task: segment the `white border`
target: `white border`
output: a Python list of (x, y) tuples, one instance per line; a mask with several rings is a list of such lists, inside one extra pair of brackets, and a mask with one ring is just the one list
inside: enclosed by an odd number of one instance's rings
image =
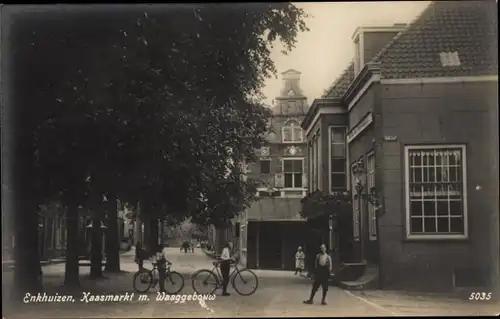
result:
[[(436, 145), (404, 145), (404, 151), (405, 179), (404, 184), (405, 190), (406, 236), (407, 239), (423, 240), (434, 239), (438, 240), (443, 239), (445, 240), (450, 239), (468, 239), (468, 219), (467, 186), (468, 186), (467, 179), (466, 145), (462, 144), (438, 144)], [(462, 173), (463, 179), (462, 183), (463, 191), (463, 202), (464, 224), (464, 235), (459, 235), (453, 234), (449, 235), (443, 234), (421, 235), (410, 235), (410, 208), (409, 201), (410, 203), (409, 186), (409, 150), (416, 149), (444, 149), (446, 148), (459, 148), (462, 152)]]

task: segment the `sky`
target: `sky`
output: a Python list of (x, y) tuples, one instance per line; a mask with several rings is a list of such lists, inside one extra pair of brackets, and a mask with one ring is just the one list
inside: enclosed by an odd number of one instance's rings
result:
[(301, 86), (310, 103), (316, 98), (320, 98), (324, 90), (328, 88), (343, 71), (352, 60), (354, 56), (354, 45), (351, 37), (358, 26), (391, 26), (396, 23), (408, 23), (415, 19), (431, 2), (425, 1), (380, 1), (375, 2), (307, 2), (295, 3), (296, 6), (302, 8), (311, 16), (306, 21), (310, 31), (298, 34), (296, 48), (286, 56), (280, 53), (282, 46), (276, 45), (272, 52), (272, 57), (278, 71), (278, 79), (273, 77), (266, 81), (266, 85), (262, 92), (266, 97), (265, 102), (270, 105), (275, 97), (279, 94), (282, 84), (281, 73), (289, 69), (294, 69), (301, 72)]

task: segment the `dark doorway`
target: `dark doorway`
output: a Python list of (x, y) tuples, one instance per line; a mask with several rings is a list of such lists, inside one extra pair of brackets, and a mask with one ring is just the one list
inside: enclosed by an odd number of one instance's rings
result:
[(260, 229), (259, 233), (260, 237), (259, 254), (260, 259), (259, 262), (259, 268), (264, 269), (282, 269), (282, 249), (283, 245), (282, 240), (282, 228), (279, 223), (267, 222), (260, 222)]

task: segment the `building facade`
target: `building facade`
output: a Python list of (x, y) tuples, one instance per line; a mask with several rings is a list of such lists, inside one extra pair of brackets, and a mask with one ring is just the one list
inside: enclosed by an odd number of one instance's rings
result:
[[(464, 287), (498, 286), (499, 277), (498, 138), (498, 79), (496, 3), (487, 1), (435, 1), (409, 26), (397, 25), (385, 28), (359, 28), (353, 37), (356, 55), (354, 61), (312, 109), (302, 124), (310, 141), (314, 146), (316, 125), (320, 126), (320, 133), (335, 130), (338, 124), (347, 124), (345, 139), (346, 186), (352, 192), (354, 253), (356, 261), (376, 266), (378, 286), (384, 289), (429, 290), (447, 290)], [(332, 151), (336, 137), (332, 133), (319, 136), (321, 148), (330, 152), (333, 162), (319, 165), (333, 186), (336, 172)], [(368, 200), (376, 197), (376, 203)]]
[(256, 150), (258, 161), (251, 163), (246, 163), (246, 176), (262, 181), (257, 194), (259, 200), (239, 216), (239, 226), (240, 250), (242, 254), (242, 260), (249, 268), (272, 269), (294, 269), (294, 255), (298, 246), (304, 245), (300, 234), (304, 232), (304, 219), (300, 217), (301, 206), (300, 201), (306, 194), (308, 169), (306, 140), (303, 130), (300, 125), (308, 109), (307, 99), (300, 86), (300, 72), (292, 69), (282, 73), (283, 81), (283, 86), (272, 107), (272, 117), (270, 121), (267, 144), (260, 149)]

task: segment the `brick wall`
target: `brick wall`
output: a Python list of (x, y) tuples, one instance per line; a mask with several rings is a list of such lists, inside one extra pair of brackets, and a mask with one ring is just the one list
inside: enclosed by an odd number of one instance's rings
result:
[[(386, 288), (395, 287), (405, 287), (447, 289), (451, 287), (455, 270), (469, 267), (477, 269), (486, 264), (489, 257), (491, 236), (485, 229), (489, 229), (490, 216), (498, 202), (498, 186), (494, 186), (491, 180), (495, 166), (491, 153), (494, 148), (497, 153), (497, 145), (493, 147), (492, 141), (494, 126), (490, 118), (497, 115), (496, 83), (457, 83), (451, 84), (395, 85), (382, 85), (381, 90), (381, 132), (383, 136), (397, 136), (397, 141), (381, 141), (383, 161), (377, 173), (382, 176), (385, 214), (379, 221), (379, 234), (381, 241), (382, 281)], [(404, 144), (424, 143), (467, 144), (467, 178), (469, 239), (456, 241), (405, 241), (406, 207), (404, 193)], [(488, 185), (479, 192), (475, 190), (476, 185)]]

